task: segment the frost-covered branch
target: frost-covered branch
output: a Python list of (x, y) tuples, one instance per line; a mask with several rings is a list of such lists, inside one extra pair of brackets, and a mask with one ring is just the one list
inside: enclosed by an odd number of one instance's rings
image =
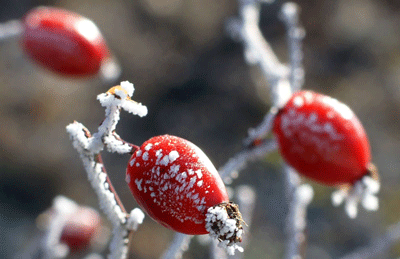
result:
[(257, 146), (242, 150), (235, 155), (230, 159), (229, 159), (227, 163), (219, 169), (220, 176), (226, 184), (230, 184), (233, 180), (238, 177), (240, 170), (244, 169), (247, 163), (247, 162), (256, 160), (266, 156), (265, 155), (271, 152), (276, 150), (277, 146), (277, 142), (273, 139), (271, 140), (267, 140), (257, 145)]
[[(305, 34), (304, 29), (299, 26), (299, 19), (298, 17), (299, 9), (295, 3), (289, 3), (282, 4), (281, 17), (285, 24), (287, 29), (289, 54), (290, 60), (289, 68), (281, 63), (268, 43), (263, 36), (259, 27), (260, 1), (254, 0), (239, 0), (239, 12), (240, 18), (231, 20), (228, 24), (228, 29), (231, 35), (242, 41), (244, 45), (246, 61), (251, 65), (258, 64), (263, 74), (271, 87), (272, 107), (258, 127), (249, 130), (249, 137), (243, 142), (251, 149), (242, 151), (233, 157), (220, 171), (225, 181), (229, 183), (235, 175), (237, 171), (243, 168), (248, 160), (255, 157), (248, 155), (255, 149), (259, 149), (259, 142), (263, 142), (265, 138), (270, 132), (273, 126), (274, 119), (278, 112), (286, 103), (293, 93), (301, 88), (304, 80), (304, 71), (302, 65), (303, 54), (301, 48), (301, 41)], [(306, 210), (308, 205), (312, 198), (312, 188), (309, 186), (301, 186), (299, 177), (296, 172), (286, 166), (285, 175), (286, 192), (289, 204), (289, 213), (286, 222), (286, 231), (288, 235), (286, 258), (297, 258), (301, 244), (306, 240), (303, 232), (306, 224)], [(258, 152), (256, 157), (261, 157), (271, 151), (270, 149), (263, 149), (264, 154)]]
[(109, 152), (130, 153), (135, 146), (124, 141), (115, 133), (115, 129), (118, 122), (121, 108), (133, 114), (144, 116), (147, 114), (147, 108), (139, 103), (134, 102), (130, 98), (134, 91), (134, 86), (125, 80), (120, 86), (113, 87), (105, 93), (99, 95), (97, 99), (99, 100), (102, 106), (106, 108), (105, 114), (105, 118), (99, 127), (97, 132), (92, 135), (81, 123), (75, 122), (67, 126), (67, 131), (70, 135), (74, 147), (78, 152), (82, 161), (92, 187), (97, 195), (99, 200), (100, 207), (107, 217), (111, 222), (113, 226), (112, 235), (112, 240), (110, 244), (110, 253), (109, 258), (126, 258), (128, 251), (128, 240), (129, 232), (136, 229), (138, 224), (143, 221), (144, 215), (140, 209), (136, 209), (128, 214), (114, 189), (108, 176), (99, 153), (105, 146)]
[(43, 258), (47, 259), (60, 258), (64, 258), (68, 255), (69, 249), (67, 245), (61, 243), (60, 241), (63, 229), (70, 216), (78, 209), (78, 204), (71, 200), (67, 198), (62, 196), (57, 196), (53, 201), (53, 207), (52, 205), (53, 212), (53, 216), (48, 225), (47, 230), (43, 239), (42, 249), (43, 253)]
[(384, 235), (373, 240), (370, 245), (357, 250), (341, 258), (342, 259), (357, 259), (361, 258), (366, 259), (373, 258), (377, 258), (383, 253), (387, 251), (396, 243), (400, 241), (400, 221), (394, 225), (388, 228), (387, 232)]
[(307, 224), (306, 219), (307, 206), (309, 205), (312, 200), (313, 196), (313, 190), (311, 186), (307, 184), (300, 185), (301, 181), (297, 173), (289, 166), (285, 165), (284, 168), (285, 173), (286, 193), (288, 201), (289, 207), (285, 228), (288, 239), (286, 245), (286, 253), (285, 258), (289, 259), (296, 258), (303, 258), (301, 248), (305, 244), (306, 237), (304, 232)]
[(161, 257), (163, 259), (181, 259), (183, 254), (189, 247), (190, 242), (193, 237), (193, 236), (180, 233), (176, 233), (174, 238), (168, 249), (164, 253)]
[(7, 40), (13, 37), (19, 36), (23, 31), (23, 27), (21, 21), (17, 20), (11, 20), (4, 23), (0, 23), (0, 42), (3, 41)]
[(281, 17), (286, 27), (287, 32), (287, 36), (290, 60), (290, 84), (293, 92), (300, 90), (304, 82), (304, 76), (305, 72), (302, 64), (303, 58), (302, 44), (302, 40), (305, 35), (305, 30), (299, 24), (299, 9), (298, 5), (292, 2), (284, 3), (281, 10)]

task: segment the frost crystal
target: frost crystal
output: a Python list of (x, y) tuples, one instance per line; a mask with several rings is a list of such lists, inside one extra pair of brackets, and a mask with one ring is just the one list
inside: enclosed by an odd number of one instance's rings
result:
[(241, 237), (243, 232), (243, 228), (241, 224), (243, 220), (236, 204), (230, 203), (222, 203), (220, 204), (209, 208), (206, 214), (206, 228), (212, 238), (219, 240), (220, 242), (218, 246), (225, 249), (229, 255), (234, 255), (235, 249), (243, 253), (243, 248), (235, 243), (243, 241)]
[[(126, 258), (128, 251), (128, 240), (129, 230), (135, 230), (143, 220), (144, 214), (139, 210), (133, 210), (128, 218), (125, 210), (117, 195), (112, 187), (107, 175), (99, 153), (105, 146), (109, 152), (128, 153), (132, 151), (132, 144), (129, 144), (122, 140), (115, 131), (118, 122), (120, 118), (120, 110), (123, 109), (133, 114), (143, 116), (147, 114), (147, 108), (139, 103), (135, 102), (130, 98), (134, 91), (133, 85), (127, 81), (123, 81), (120, 85), (112, 87), (108, 91), (97, 96), (97, 98), (105, 109), (105, 118), (99, 127), (97, 132), (92, 135), (81, 123), (75, 122), (68, 125), (66, 129), (70, 136), (74, 147), (79, 153), (91, 184), (99, 199), (100, 208), (101, 208), (113, 225), (113, 238), (110, 243), (110, 254), (109, 258)], [(132, 180), (127, 176), (125, 181), (129, 182)], [(140, 189), (141, 181), (136, 183)], [(139, 167), (139, 162), (135, 164)], [(135, 162), (133, 159), (131, 165)]]
[(361, 180), (357, 181), (351, 189), (340, 189), (332, 193), (331, 199), (334, 206), (340, 206), (344, 201), (345, 205), (345, 210), (347, 214), (350, 218), (354, 218), (357, 216), (358, 210), (357, 208), (359, 203), (367, 210), (372, 211), (376, 211), (379, 207), (379, 201), (376, 195), (380, 189), (380, 185), (378, 181), (374, 179), (370, 176), (364, 176)]
[(127, 221), (127, 228), (131, 230), (137, 230), (138, 225), (142, 224), (145, 216), (143, 212), (138, 208), (134, 208), (130, 213), (129, 217)]

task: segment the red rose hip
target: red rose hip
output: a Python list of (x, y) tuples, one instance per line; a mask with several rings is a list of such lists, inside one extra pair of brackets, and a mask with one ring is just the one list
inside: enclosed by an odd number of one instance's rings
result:
[(278, 140), (281, 153), (287, 162), (292, 166), (300, 173), (315, 180), (329, 185), (333, 185), (345, 183), (353, 183), (361, 178), (368, 173), (368, 169), (371, 159), (370, 148), (366, 134), (360, 122), (351, 110), (344, 104), (330, 97), (319, 94), (309, 91), (302, 91), (293, 95), (283, 109), (281, 109), (275, 119), (273, 130)]
[(80, 206), (69, 218), (65, 224), (61, 236), (61, 242), (66, 243), (73, 252), (82, 251), (89, 248), (91, 244), (97, 237), (102, 226), (101, 223), (101, 218), (97, 211), (87, 207)]
[(23, 19), (23, 23), (24, 31), (22, 37), (22, 47), (29, 57), (44, 67), (60, 74), (72, 76), (85, 76), (94, 75), (98, 73), (102, 65), (110, 56), (110, 52), (102, 35), (96, 25), (90, 20), (76, 13), (57, 8), (49, 7), (38, 7), (28, 12)]
[[(347, 197), (354, 197), (349, 198), (351, 202), (349, 215), (355, 216), (356, 212), (355, 205), (361, 198), (365, 208), (377, 209), (377, 198), (371, 196), (379, 190), (378, 177), (376, 169), (371, 162), (371, 156), (369, 143), (364, 128), (349, 107), (333, 98), (309, 91), (301, 91), (294, 94), (283, 108), (279, 111), (274, 120), (273, 130), (279, 144), (280, 151), (286, 162), (303, 175), (318, 182), (328, 185), (341, 185), (346, 184), (354, 187), (346, 190), (342, 190), (333, 196), (335, 204), (339, 204)], [(358, 183), (359, 187), (355, 187)]]
[[(185, 234), (196, 235), (209, 233), (221, 239), (224, 234), (224, 240), (228, 240), (225, 244), (229, 246), (237, 246), (233, 243), (241, 241), (242, 228), (240, 224), (241, 218), (229, 219), (240, 215), (236, 205), (229, 203), (227, 191), (216, 169), (206, 155), (193, 143), (178, 137), (167, 135), (152, 138), (144, 143), (132, 156), (127, 167), (126, 180), (136, 200), (143, 209), (155, 220), (168, 228)], [(228, 225), (233, 223), (232, 235), (227, 238), (227, 233), (218, 232), (217, 228), (221, 222), (216, 218), (222, 210), (227, 217)]]

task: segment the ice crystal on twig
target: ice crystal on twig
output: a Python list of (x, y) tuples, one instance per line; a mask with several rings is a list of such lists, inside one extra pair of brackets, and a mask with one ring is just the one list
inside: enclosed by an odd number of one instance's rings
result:
[(277, 144), (275, 140), (269, 140), (262, 143), (255, 147), (250, 148), (242, 150), (233, 157), (229, 159), (227, 163), (219, 169), (219, 173), (226, 184), (230, 184), (234, 178), (238, 176), (239, 171), (245, 168), (247, 162), (258, 159), (273, 151), (275, 151), (277, 147)]
[(73, 145), (80, 155), (90, 182), (99, 199), (100, 207), (112, 224), (113, 225), (112, 238), (110, 245), (110, 253), (109, 258), (126, 258), (128, 251), (129, 232), (136, 229), (138, 225), (143, 221), (144, 214), (138, 209), (134, 209), (129, 216), (116, 193), (108, 177), (99, 152), (106, 146), (109, 152), (128, 153), (132, 151), (133, 145), (123, 141), (115, 131), (119, 119), (121, 108), (135, 115), (144, 116), (147, 114), (147, 108), (139, 103), (135, 102), (129, 98), (133, 95), (134, 89), (133, 85), (125, 80), (121, 85), (110, 88), (106, 93), (100, 94), (97, 98), (105, 109), (105, 118), (98, 128), (98, 131), (92, 135), (81, 123), (75, 122), (67, 126), (67, 131), (72, 139)]
[(290, 167), (286, 165), (285, 167), (286, 187), (286, 192), (288, 196), (289, 202), (289, 210), (285, 226), (288, 239), (286, 243), (286, 253), (285, 257), (286, 259), (301, 257), (300, 252), (300, 247), (305, 244), (306, 237), (304, 232), (306, 228), (306, 212), (308, 206), (312, 200), (313, 196), (313, 190), (311, 186), (307, 184), (300, 185), (300, 179), (297, 173)]
[[(293, 92), (300, 89), (304, 80), (304, 72), (302, 66), (302, 60), (301, 41), (304, 36), (304, 31), (298, 24), (298, 8), (296, 4), (292, 3), (285, 3), (282, 7), (281, 13), (282, 19), (287, 27), (290, 63), (289, 68), (280, 62), (269, 44), (262, 35), (259, 26), (260, 1), (252, 0), (241, 0), (239, 3), (239, 19), (231, 19), (227, 27), (229, 33), (237, 39), (242, 40), (245, 48), (244, 56), (250, 65), (258, 64), (263, 74), (271, 87), (271, 95), (272, 107), (270, 111), (259, 126), (254, 129), (249, 130), (249, 136), (245, 141), (245, 145), (250, 149), (257, 149), (272, 129), (275, 116), (280, 108), (282, 108), (290, 98)], [(296, 173), (291, 170), (286, 170), (285, 177), (289, 202), (289, 215), (286, 221), (286, 226), (289, 238), (287, 244), (288, 249), (287, 254), (287, 258), (293, 258), (299, 254), (298, 251), (302, 242), (297, 242), (295, 237), (297, 233), (301, 233), (305, 226), (305, 212), (309, 202), (302, 201), (299, 192), (305, 188), (300, 187), (300, 182)], [(224, 173), (228, 171), (231, 176), (237, 170), (242, 169), (251, 156), (246, 155), (251, 152), (244, 150), (233, 157), (220, 171)], [(300, 228), (297, 223), (302, 221), (304, 226)], [(297, 177), (298, 181), (293, 181), (293, 176)], [(310, 194), (312, 189), (306, 187)], [(266, 149), (264, 155), (271, 150)], [(233, 177), (227, 177), (229, 181)]]
[(181, 259), (183, 254), (189, 247), (190, 242), (193, 237), (193, 236), (180, 233), (176, 233), (174, 238), (167, 251), (165, 251), (163, 255), (160, 257), (163, 259)]
[(59, 258), (64, 258), (69, 254), (69, 249), (67, 245), (60, 243), (60, 241), (63, 229), (70, 216), (77, 210), (79, 206), (73, 201), (63, 196), (58, 196), (53, 200), (52, 213), (53, 213), (52, 218), (49, 223), (44, 239), (43, 244), (43, 255), (45, 259)]

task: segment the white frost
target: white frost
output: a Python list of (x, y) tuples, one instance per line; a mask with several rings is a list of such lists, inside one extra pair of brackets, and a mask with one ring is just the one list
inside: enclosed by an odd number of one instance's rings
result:
[(130, 212), (129, 217), (127, 221), (127, 228), (131, 230), (135, 230), (136, 231), (139, 224), (142, 224), (145, 216), (143, 212), (139, 208), (135, 208)]
[(150, 143), (145, 146), (145, 150), (148, 151), (152, 148), (153, 144)]
[(174, 162), (178, 157), (179, 159), (179, 153), (176, 151), (171, 151), (169, 154), (169, 160), (171, 163)]
[(169, 162), (169, 156), (165, 155), (161, 161), (160, 162), (161, 165), (167, 166)]
[(359, 202), (367, 210), (372, 211), (376, 211), (379, 207), (379, 201), (376, 195), (379, 190), (379, 182), (373, 179), (369, 176), (364, 176), (361, 180), (355, 183), (351, 190), (340, 189), (332, 193), (331, 198), (334, 206), (338, 206), (345, 202), (345, 210), (347, 214), (350, 218), (356, 218), (358, 211), (358, 207)]
[(143, 179), (138, 180), (140, 179), (135, 179), (135, 183), (139, 191), (142, 191), (142, 187), (141, 186)]

